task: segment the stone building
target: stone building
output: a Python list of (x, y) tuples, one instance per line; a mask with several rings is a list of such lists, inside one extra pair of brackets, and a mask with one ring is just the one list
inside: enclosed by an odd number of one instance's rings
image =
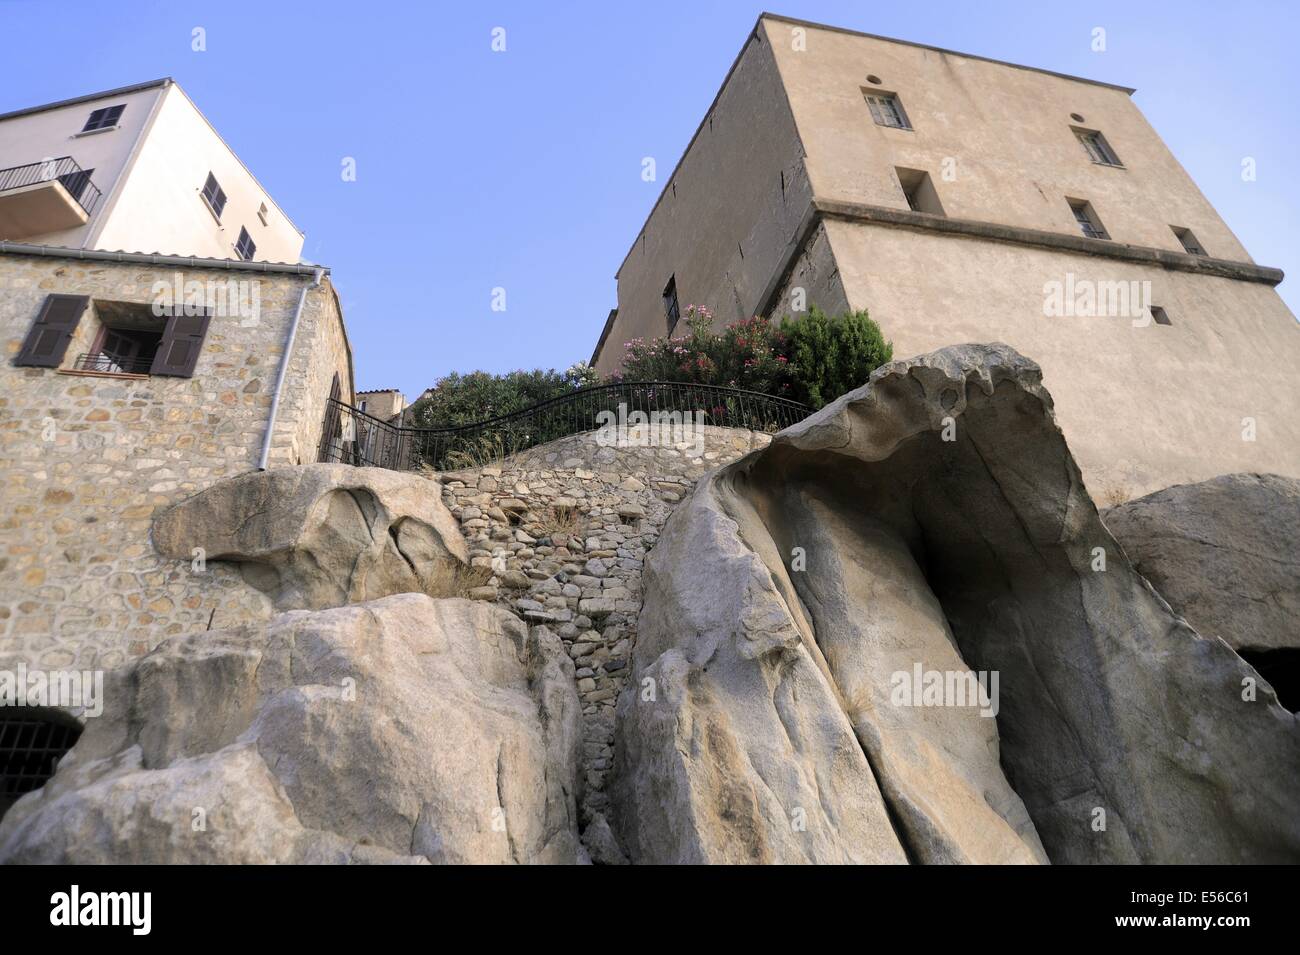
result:
[(382, 421), (395, 423), (407, 406), (404, 394), (398, 389), (376, 389), (357, 392), (357, 410)]
[(0, 667), (19, 662), (46, 668), (110, 668), (150, 649), (166, 636), (271, 614), (264, 594), (200, 552), (189, 562), (160, 558), (149, 540), (153, 513), (223, 479), (254, 469), (316, 461), (326, 399), (332, 393), (349, 403), (353, 397), (352, 356), (336, 295), (325, 270), (307, 266), (63, 249), (0, 242), (0, 342), (7, 358), (0, 366), (0, 481), (5, 506), (0, 521)]
[(751, 316), (797, 316), (814, 304), (831, 313), (866, 308), (903, 358), (955, 343), (1003, 341), (1039, 362), (1062, 424), (1093, 492), (1109, 500), (1236, 470), (1300, 474), (1300, 425), (1289, 411), (1300, 399), (1300, 327), (1275, 290), (1282, 272), (1256, 264), (1135, 106), (1129, 88), (764, 13), (751, 34), (617, 273), (618, 304), (601, 333), (592, 361), (602, 374), (617, 369), (627, 340), (668, 333), (690, 302), (708, 306), (725, 323)]
[(0, 114), (0, 239), (71, 248), (150, 251), (218, 258), (297, 263), (304, 237), (174, 80), (167, 78)]

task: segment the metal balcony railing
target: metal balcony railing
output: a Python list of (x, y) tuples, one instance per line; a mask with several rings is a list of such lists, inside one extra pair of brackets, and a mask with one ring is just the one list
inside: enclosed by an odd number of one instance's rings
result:
[(103, 195), (91, 180), (89, 171), (84, 170), (70, 157), (55, 158), (0, 170), (0, 193), (43, 182), (59, 181), (88, 215), (92, 215)]
[(636, 414), (662, 416), (690, 412), (693, 423), (774, 433), (807, 417), (813, 410), (795, 401), (756, 392), (716, 386), (668, 382), (621, 382), (584, 388), (539, 403), (516, 412), (465, 425), (426, 428), (397, 426), (373, 417), (337, 399), (327, 399), (318, 461), (407, 470), (425, 466), (438, 470), (457, 469), (482, 459), (513, 454), (563, 437), (606, 427), (613, 422), (635, 424)]
[(138, 374), (149, 374), (153, 363), (153, 357), (138, 357), (126, 358), (103, 353), (81, 353), (74, 363), (75, 370)]

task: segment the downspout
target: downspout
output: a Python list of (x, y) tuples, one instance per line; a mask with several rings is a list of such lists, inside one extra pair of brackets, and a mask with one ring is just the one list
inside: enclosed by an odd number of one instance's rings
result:
[(269, 418), (258, 464), (258, 471), (266, 471), (282, 392), (292, 355), (292, 351), (308, 292), (312, 289), (319, 287), (324, 270), (318, 267), (314, 272), (312, 283), (303, 285), (289, 330), (275, 384)]

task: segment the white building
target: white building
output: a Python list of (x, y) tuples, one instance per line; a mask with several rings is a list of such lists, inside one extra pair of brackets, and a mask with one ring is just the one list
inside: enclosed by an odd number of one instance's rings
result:
[(0, 240), (81, 249), (140, 252), (287, 263), (298, 263), (304, 237), (172, 78), (155, 81), (0, 114)]

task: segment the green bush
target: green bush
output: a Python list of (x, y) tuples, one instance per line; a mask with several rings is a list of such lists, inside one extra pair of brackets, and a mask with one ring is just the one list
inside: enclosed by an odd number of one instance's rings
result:
[(793, 375), (793, 397), (815, 409), (864, 384), (875, 369), (892, 358), (892, 343), (886, 342), (878, 325), (863, 310), (834, 317), (827, 316), (816, 306), (807, 315), (798, 319), (784, 318), (779, 327), (786, 341), (786, 353)]
[(499, 375), (481, 371), (462, 374), (454, 372), (442, 378), (412, 405), (411, 417), (416, 427), (439, 427), (468, 424), (521, 410), (539, 402), (571, 392), (579, 387), (597, 383), (598, 377), (587, 363), (577, 363), (562, 373), (553, 369), (518, 370)]

